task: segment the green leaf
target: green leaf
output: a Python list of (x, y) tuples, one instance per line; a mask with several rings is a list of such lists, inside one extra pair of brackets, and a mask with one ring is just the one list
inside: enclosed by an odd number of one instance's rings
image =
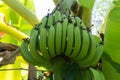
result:
[(7, 34), (5, 34), (3, 38), (0, 39), (0, 42), (9, 43), (16, 45), (18, 41), (16, 40), (12, 37)]
[(113, 2), (116, 6), (120, 6), (120, 0), (114, 0)]
[(120, 51), (120, 44), (119, 46), (120, 38), (120, 7), (113, 7), (109, 13), (107, 18), (106, 25), (105, 33), (104, 42), (104, 51), (108, 54), (109, 54), (112, 59), (113, 60), (117, 62), (118, 63), (120, 63), (120, 53), (119, 55)]
[(12, 25), (15, 24), (17, 25), (18, 24), (19, 16), (16, 12), (11, 9), (9, 9), (9, 20), (10, 20)]
[(5, 4), (4, 3), (0, 3), (0, 8), (5, 6)]
[[(0, 71), (1, 69), (0, 74), (0, 79), (3, 80), (22, 80), (21, 70), (14, 70), (17, 68), (22, 68), (20, 66), (21, 64), (19, 60), (17, 59), (14, 64), (11, 64), (0, 67)], [(4, 70), (6, 69), (14, 69), (12, 70)], [(3, 71), (2, 72), (2, 70), (3, 70)]]
[(94, 5), (95, 0), (78, 0), (80, 4), (87, 8), (92, 9)]
[(105, 57), (102, 57), (102, 71), (105, 77), (105, 80), (120, 80), (120, 73), (116, 72), (116, 70), (111, 64)]
[[(106, 78), (106, 80), (120, 80), (120, 73), (116, 72), (116, 70), (119, 70), (120, 72), (119, 68), (120, 70), (119, 66), (120, 62), (120, 44), (119, 46), (120, 40), (120, 6), (113, 6), (109, 12), (108, 17), (107, 15), (107, 20), (105, 24), (106, 24), (105, 26), (105, 30), (104, 45), (104, 52), (108, 54), (110, 57), (110, 58), (109, 57), (105, 57), (102, 61), (102, 66), (103, 72)], [(106, 60), (106, 59), (110, 59), (109, 60), (110, 61)]]
[(104, 52), (103, 56), (113, 67), (116, 71), (116, 72), (120, 73), (120, 64), (115, 62), (115, 61), (112, 60), (110, 56), (106, 53)]
[(25, 6), (33, 12), (35, 12), (34, 0), (20, 0)]
[[(19, 30), (21, 30), (21, 32), (26, 33), (28, 35), (29, 35), (32, 27), (28, 22), (19, 15), (13, 10), (4, 3), (1, 3), (0, 6), (1, 4), (0, 11), (1, 12), (5, 15), (6, 23), (10, 24), (10, 26), (11, 24), (13, 28), (14, 27)], [(11, 43), (18, 45), (19, 42), (13, 38), (11, 38), (13, 37), (8, 35), (10, 34), (6, 35), (1, 39), (0, 40), (0, 41), (4, 42)], [(22, 4), (23, 4), (33, 12), (35, 11), (34, 6), (33, 0), (20, 0)]]

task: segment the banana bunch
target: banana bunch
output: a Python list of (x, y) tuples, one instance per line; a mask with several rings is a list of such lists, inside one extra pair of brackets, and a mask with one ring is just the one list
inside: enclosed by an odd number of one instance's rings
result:
[[(31, 30), (30, 39), (24, 39), (24, 40), (21, 46), (21, 54), (25, 60), (29, 63), (34, 65), (48, 67), (46, 68), (51, 68), (52, 64), (52, 60), (53, 62), (54, 58), (61, 57), (65, 59), (66, 61), (70, 60), (69, 61), (77, 63), (80, 67), (87, 67), (92, 66), (92, 67), (96, 66), (102, 55), (103, 51), (103, 46), (104, 45), (100, 44), (100, 40), (97, 36), (93, 35), (92, 34), (89, 30), (84, 24), (79, 17), (72, 16), (70, 13), (70, 15), (66, 15), (62, 14), (58, 11), (57, 11), (53, 14), (49, 14), (43, 17), (40, 24), (37, 25)], [(98, 74), (99, 72), (100, 71), (96, 72), (94, 69), (90, 69), (91, 72), (93, 72), (93, 75), (96, 78), (94, 75), (94, 73), (96, 73)], [(88, 70), (85, 74), (85, 76), (87, 72), (87, 75), (89, 71)], [(92, 79), (92, 80), (96, 80), (97, 79)], [(98, 75), (96, 76), (100, 76), (101, 75)]]

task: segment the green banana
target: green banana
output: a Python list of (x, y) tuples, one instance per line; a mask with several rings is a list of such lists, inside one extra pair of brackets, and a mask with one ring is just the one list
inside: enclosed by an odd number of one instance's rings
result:
[(100, 38), (98, 36), (94, 35), (93, 36), (95, 40), (97, 45), (101, 42)]
[(90, 43), (89, 38), (89, 36), (87, 30), (82, 30), (81, 35), (81, 48), (78, 55), (76, 56), (75, 61), (76, 59), (78, 63), (78, 61), (82, 62), (80, 60), (84, 59), (87, 54), (88, 49), (90, 44), (88, 43)]
[(88, 65), (93, 58), (95, 54), (96, 47), (96, 43), (94, 38), (92, 34), (93, 33), (89, 33), (90, 44), (88, 49), (87, 54), (81, 61), (80, 63), (79, 61), (79, 64), (85, 66), (90, 66)]
[(40, 41), (40, 35), (41, 29), (46, 27), (48, 19), (48, 16), (46, 16), (42, 18), (41, 23), (41, 24), (37, 26), (39, 26), (38, 35), (38, 41), (39, 45), (38, 43), (39, 49), (40, 51), (40, 44), (39, 39)]
[(42, 28), (40, 31), (40, 42), (39, 40), (40, 46), (40, 50), (42, 54), (42, 56), (46, 59), (50, 59), (51, 57), (49, 53), (48, 52), (47, 41), (46, 37), (47, 39), (47, 33), (46, 28)]
[(64, 19), (68, 19), (65, 17), (68, 17), (64, 14), (61, 14), (62, 18), (61, 17), (62, 21)]
[(47, 24), (48, 28), (49, 27), (54, 24), (54, 16), (49, 14)]
[(59, 21), (56, 25), (55, 29), (56, 33), (55, 38), (55, 45), (56, 51), (56, 55), (60, 55), (61, 53), (61, 49), (62, 45), (61, 47), (62, 39), (62, 25)]
[(99, 69), (98, 71), (100, 75), (101, 79), (101, 80), (105, 80), (105, 78), (103, 74)]
[(77, 24), (74, 16), (70, 15), (69, 14), (68, 19), (70, 19), (71, 22), (69, 23)]
[(81, 27), (81, 23), (82, 23), (81, 19), (79, 17), (75, 17), (75, 21), (76, 21), (78, 27)]
[(64, 20), (63, 18), (62, 29), (63, 32), (62, 37), (62, 51), (61, 49), (62, 53), (64, 53), (66, 45), (66, 41), (67, 43), (66, 39), (67, 37), (66, 36), (67, 32), (68, 20), (66, 17)]
[(37, 43), (38, 33), (38, 29), (37, 31), (36, 27), (32, 29), (30, 36), (30, 44), (29, 49), (30, 47), (30, 52), (32, 56), (35, 60), (41, 64), (41, 63), (45, 62), (45, 59), (41, 56), (39, 51), (37, 49), (37, 45), (36, 41)]
[(83, 77), (84, 77), (84, 80), (93, 80), (91, 78), (91, 74), (89, 69), (85, 70), (84, 74), (85, 73)]
[(73, 23), (69, 23), (68, 25), (67, 32), (67, 47), (65, 51), (65, 55), (68, 56), (70, 56), (72, 52), (73, 44), (73, 34), (74, 24)]
[(56, 24), (59, 20), (60, 22), (62, 17), (60, 12), (59, 11), (55, 11), (55, 18), (54, 16), (55, 19), (54, 20)]
[(55, 40), (55, 31), (54, 26), (51, 25), (48, 33), (48, 41), (47, 39), (48, 43), (48, 49), (51, 56), (51, 57), (55, 57), (56, 56), (55, 51), (55, 42), (54, 44)]
[(91, 75), (93, 79), (91, 80), (101, 80), (101, 77), (98, 71), (92, 68), (89, 68), (91, 73)]
[(90, 66), (96, 66), (98, 61), (99, 61), (103, 53), (103, 45), (101, 44), (99, 44), (96, 49), (95, 54), (93, 58), (90, 62)]
[(48, 21), (48, 16), (44, 16), (46, 17), (43, 17), (39, 26), (39, 31), (40, 33), (40, 29), (46, 26)]
[(70, 58), (75, 58), (79, 52), (80, 51), (81, 43), (81, 38), (80, 31), (79, 27), (74, 27), (74, 36), (75, 38), (74, 45), (75, 43), (74, 48), (72, 54), (71, 53)]
[(23, 41), (21, 45), (21, 54), (24, 60), (33, 65), (39, 65), (39, 63), (37, 63), (31, 55), (28, 49), (28, 42), (27, 41)]
[(37, 31), (36, 27), (34, 27), (31, 32), (30, 37), (30, 45), (29, 43), (30, 53), (33, 58), (34, 58), (37, 63), (39, 63), (39, 65), (44, 67), (48, 69), (52, 68), (51, 67), (50, 61), (45, 59), (45, 58), (42, 57), (39, 51), (38, 49), (37, 51), (37, 47), (38, 33), (38, 29)]

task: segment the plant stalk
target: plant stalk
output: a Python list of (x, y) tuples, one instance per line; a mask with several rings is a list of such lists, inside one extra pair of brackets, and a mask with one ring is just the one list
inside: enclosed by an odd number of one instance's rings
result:
[(27, 23), (29, 23), (33, 26), (39, 23), (40, 22), (36, 16), (28, 9), (26, 7), (16, 0), (1, 0), (14, 10), (20, 15), (27, 21), (29, 22)]
[(8, 34), (16, 39), (20, 41), (23, 41), (24, 38), (28, 38), (30, 37), (25, 34), (19, 31), (11, 26), (8, 25), (4, 23), (0, 22), (0, 31), (2, 31)]
[(62, 78), (62, 74), (63, 68), (65, 64), (65, 60), (63, 58), (57, 57), (54, 61), (52, 67), (53, 65), (52, 69), (53, 67), (53, 71), (54, 77), (53, 75), (54, 80), (64, 80)]
[(85, 27), (91, 27), (91, 22), (92, 10), (88, 8), (83, 7), (82, 18), (83, 23), (87, 26)]

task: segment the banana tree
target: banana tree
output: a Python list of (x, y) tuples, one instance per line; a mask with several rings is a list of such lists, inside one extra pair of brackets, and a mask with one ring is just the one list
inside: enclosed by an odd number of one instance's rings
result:
[[(92, 8), (93, 10), (95, 0), (88, 1), (80, 0), (53, 0), (56, 6), (53, 11), (42, 18), (41, 22), (33, 13), (35, 10), (33, 0), (19, 0), (21, 1), (13, 0), (2, 0), (3, 3), (0, 4), (0, 11), (2, 14), (0, 21), (0, 29), (2, 37), (1, 37), (0, 41), (4, 43), (9, 43), (14, 44), (15, 51), (6, 52), (7, 49), (0, 49), (0, 53), (4, 55), (2, 60), (3, 64), (0, 71), (0, 75), (3, 80), (7, 80), (11, 78), (13, 80), (15, 79), (22, 80), (22, 75), (24, 75), (24, 79), (27, 79), (26, 71), (21, 72), (24, 70), (34, 71), (36, 67), (37, 71), (36, 71), (39, 76), (36, 77), (35, 73), (33, 72), (35, 76), (33, 77), (29, 74), (28, 79), (40, 79), (61, 80), (116, 80), (120, 79), (120, 68), (119, 51), (120, 53), (119, 39), (120, 31), (119, 33), (120, 19), (119, 21), (120, 13), (120, 1), (118, 0), (113, 1), (113, 5), (108, 13), (103, 26), (104, 30), (100, 30), (101, 33), (100, 36), (93, 35), (91, 32), (91, 24)], [(32, 69), (23, 69), (28, 67), (28, 63), (32, 65)], [(11, 71), (3, 71), (8, 68), (12, 68)], [(7, 57), (8, 63), (5, 63), (6, 55), (8, 55)], [(21, 68), (22, 65), (25, 68)], [(12, 62), (13, 64), (9, 64)], [(13, 49), (13, 44), (12, 47)]]

